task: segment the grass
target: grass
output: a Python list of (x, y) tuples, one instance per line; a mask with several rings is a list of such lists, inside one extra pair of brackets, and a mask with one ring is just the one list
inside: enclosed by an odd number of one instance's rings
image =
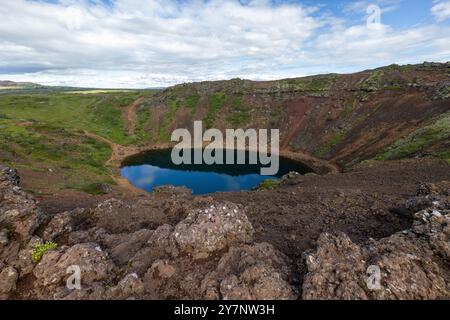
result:
[(89, 131), (104, 137), (116, 143), (127, 145), (132, 144), (136, 142), (136, 137), (128, 135), (122, 116), (123, 108), (133, 102), (139, 97), (139, 93), (134, 92), (132, 93), (124, 93), (85, 95), (51, 94), (21, 95), (5, 95), (0, 97), (0, 117), (6, 117), (20, 121), (31, 121), (55, 126), (64, 125), (64, 128), (71, 130)]
[(318, 157), (322, 157), (326, 155), (329, 152), (337, 145), (341, 142), (342, 142), (345, 137), (348, 130), (344, 129), (340, 131), (331, 136), (327, 143), (326, 143), (320, 147), (316, 154)]
[(194, 114), (197, 109), (200, 101), (201, 96), (199, 95), (191, 95), (187, 97), (184, 102), (185, 107), (194, 110), (192, 111)]
[[(114, 184), (111, 178), (111, 170), (105, 164), (111, 155), (111, 150), (109, 145), (86, 136), (84, 131), (89, 131), (117, 143), (125, 145), (141, 143), (147, 139), (148, 135), (142, 125), (150, 118), (148, 109), (144, 108), (138, 113), (138, 122), (135, 134), (129, 136), (123, 116), (124, 108), (141, 96), (142, 92), (99, 93), (86, 95), (72, 94), (58, 92), (49, 94), (6, 94), (0, 96), (0, 163), (18, 168), (29, 169), (42, 178), (29, 179), (32, 184), (26, 187), (37, 194), (46, 193), (54, 193), (63, 189), (75, 189), (93, 194), (98, 194), (96, 184)], [(44, 183), (48, 178), (51, 183)]]
[(151, 137), (151, 133), (150, 128), (154, 125), (151, 118), (150, 108), (148, 106), (144, 105), (137, 109), (137, 122), (135, 128), (135, 135), (137, 140), (141, 142), (145, 142), (150, 141)]
[(33, 247), (32, 250), (31, 255), (33, 263), (39, 263), (42, 259), (43, 257), (48, 251), (56, 249), (58, 246), (58, 244), (54, 242), (47, 242), (43, 244), (38, 244)]
[(166, 142), (170, 140), (170, 135), (168, 131), (169, 128), (172, 123), (177, 112), (181, 106), (181, 102), (179, 101), (171, 101), (169, 104), (169, 110), (166, 114), (164, 120), (162, 124), (159, 128), (158, 137), (160, 142)]
[(374, 70), (376, 71), (371, 71), (371, 72), (368, 78), (360, 84), (360, 89), (362, 90), (371, 92), (372, 91), (378, 91), (380, 88), (382, 78), (384, 75), (384, 71), (382, 70)]
[[(440, 117), (434, 122), (415, 131), (406, 137), (396, 142), (389, 148), (374, 158), (377, 160), (390, 160), (401, 159), (417, 155), (428, 155), (422, 150), (427, 150), (427, 148), (441, 142), (445, 143), (450, 140), (450, 111)], [(450, 151), (444, 150), (429, 155), (450, 161)]]
[(204, 120), (204, 122), (207, 128), (209, 128), (213, 127), (215, 121), (217, 116), (217, 114), (224, 106), (227, 100), (227, 95), (224, 93), (216, 93), (214, 94), (209, 96), (208, 99), (208, 110), (207, 115)]
[(133, 90), (129, 90), (123, 89), (124, 90), (118, 89), (100, 89), (96, 90), (87, 90), (71, 91), (64, 93), (67, 94), (79, 94), (86, 95), (93, 94), (112, 93), (128, 93), (133, 92)]
[(35, 124), (25, 127), (19, 126), (13, 121), (6, 119), (0, 119), (0, 145), (1, 155), (0, 162), (13, 167), (32, 168), (34, 172), (43, 173), (51, 170), (55, 172), (64, 172), (56, 182), (45, 186), (45, 190), (35, 189), (34, 191), (38, 193), (49, 191), (54, 192), (59, 189), (72, 188), (82, 190), (88, 185), (94, 183), (113, 183), (109, 176), (109, 170), (105, 165), (111, 154), (110, 147), (106, 144), (75, 132), (71, 132), (63, 128), (42, 124)]
[(249, 111), (251, 111), (247, 107), (243, 105), (243, 96), (241, 95), (236, 95), (233, 99), (232, 106), (232, 110), (231, 114), (227, 119), (234, 127), (238, 127), (244, 125), (244, 124), (248, 124), (251, 119)]
[(317, 94), (321, 95), (326, 92), (329, 91), (332, 85), (338, 76), (335, 75), (323, 75), (325, 76), (308, 77), (302, 78), (288, 79), (280, 81), (281, 89), (283, 91), (297, 91), (317, 95)]

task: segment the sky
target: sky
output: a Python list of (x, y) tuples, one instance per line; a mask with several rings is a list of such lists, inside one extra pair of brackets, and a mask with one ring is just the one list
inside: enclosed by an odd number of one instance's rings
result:
[(393, 64), (421, 63), (425, 61), (450, 62), (450, 0), (238, 0), (0, 0), (0, 80), (28, 81), (49, 85), (56, 85), (103, 88), (137, 88), (164, 87), (180, 83), (237, 78), (256, 80), (269, 80), (327, 73), (348, 73)]

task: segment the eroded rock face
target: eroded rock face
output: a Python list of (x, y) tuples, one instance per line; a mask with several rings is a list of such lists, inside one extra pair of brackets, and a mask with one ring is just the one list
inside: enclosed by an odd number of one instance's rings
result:
[(450, 269), (448, 263), (450, 250), (450, 207), (448, 197), (436, 196), (431, 194), (432, 188), (420, 188), (420, 195), (407, 201), (406, 207), (423, 208), (425, 204), (431, 206), (414, 214), (414, 223), (412, 229), (404, 231), (378, 241), (373, 241), (361, 246), (354, 243), (344, 234), (323, 234), (318, 242), (318, 249), (313, 253), (305, 255), (308, 270), (303, 286), (303, 299), (450, 299)]
[(69, 276), (68, 268), (72, 266), (76, 266), (80, 268), (81, 272), (81, 284), (85, 286), (89, 286), (96, 282), (107, 281), (113, 277), (115, 266), (110, 260), (108, 256), (97, 244), (90, 243), (88, 244), (79, 244), (69, 248), (64, 248), (47, 252), (43, 257), (41, 262), (35, 267), (33, 273), (37, 280), (35, 285), (46, 289), (50, 289), (65, 285), (65, 281)]
[[(155, 260), (144, 276), (144, 284), (153, 299), (166, 299), (170, 298), (185, 299), (293, 299), (298, 296), (288, 281), (292, 277), (287, 258), (268, 244), (246, 245), (252, 242), (253, 228), (249, 222), (242, 208), (230, 203), (223, 203), (190, 213), (186, 219), (182, 221), (173, 229), (169, 226), (162, 226), (155, 231), (149, 242), (153, 246), (161, 253), (162, 259)], [(164, 244), (165, 250), (158, 246)]]
[(0, 165), (0, 170), (1, 176), (3, 176), (5, 180), (7, 180), (13, 185), (18, 186), (20, 183), (20, 178), (18, 174), (17, 170), (7, 167)]
[(250, 243), (253, 239), (254, 230), (242, 208), (232, 203), (226, 203), (222, 204), (214, 205), (207, 209), (191, 212), (186, 219), (178, 224), (175, 229), (174, 236), (177, 243), (181, 251), (191, 254), (194, 259), (206, 259), (213, 253), (223, 250), (235, 244), (242, 243)]
[[(298, 296), (291, 285), (287, 281), (292, 278), (292, 270), (287, 266), (292, 265), (289, 259), (271, 245), (266, 243), (261, 243), (253, 245), (247, 245), (231, 248), (220, 260), (215, 273), (221, 281), (219, 286), (221, 299), (230, 300), (240, 300), (244, 299), (259, 300), (279, 300), (296, 299)], [(211, 282), (208, 289), (211, 290)], [(208, 297), (211, 293), (212, 292), (208, 292)]]
[(307, 254), (305, 258), (308, 270), (308, 274), (305, 277), (303, 287), (303, 299), (309, 300), (324, 299), (368, 299), (364, 289), (364, 278), (366, 270), (366, 264), (360, 247), (352, 242), (344, 233), (333, 235), (326, 233), (321, 235), (317, 243), (318, 247), (317, 251), (312, 254)]
[(87, 215), (87, 211), (83, 209), (77, 209), (70, 212), (66, 212), (55, 215), (50, 221), (47, 225), (44, 231), (43, 236), (44, 240), (49, 241), (57, 240), (57, 238), (68, 234), (77, 229), (78, 226), (86, 221)]
[(17, 270), (12, 267), (5, 267), (0, 273), (0, 299), (7, 299), (9, 298), (9, 294), (13, 292), (16, 288), (16, 284), (18, 279), (18, 274)]
[(35, 200), (30, 196), (21, 190), (18, 184), (20, 180), (17, 175), (16, 171), (6, 167), (0, 166), (0, 225), (9, 229), (25, 240), (30, 239), (35, 231), (43, 224), (46, 219), (46, 217), (36, 205)]

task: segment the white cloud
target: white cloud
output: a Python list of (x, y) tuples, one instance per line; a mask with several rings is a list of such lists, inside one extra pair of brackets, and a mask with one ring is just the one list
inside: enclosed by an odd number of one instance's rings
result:
[[(321, 7), (308, 7), (293, 3), (273, 6), (269, 0), (254, 0), (243, 6), (238, 1), (218, 0), (193, 0), (179, 5), (176, 1), (158, 0), (117, 0), (113, 6), (104, 6), (101, 2), (65, 0), (57, 4), (50, 4), (40, 1), (5, 1), (0, 8), (0, 78), (31, 81), (47, 84), (57, 84), (96, 87), (136, 87), (163, 86), (192, 81), (223, 79), (237, 77), (259, 80), (298, 76), (323, 72), (352, 71), (383, 64), (444, 59), (450, 42), (450, 32), (443, 27), (423, 26), (399, 32), (384, 25), (378, 30), (368, 30), (362, 20), (351, 26), (341, 18), (332, 15)], [(399, 0), (379, 0), (386, 6), (395, 6)]]
[(450, 1), (440, 1), (442, 2), (437, 2), (432, 8), (432, 12), (433, 14), (439, 22), (446, 20), (450, 18)]
[(359, 0), (350, 3), (344, 7), (344, 13), (361, 12), (366, 12), (368, 7), (371, 5), (375, 5), (380, 6), (382, 13), (386, 13), (394, 11), (400, 8), (400, 4), (404, 1), (402, 0)]

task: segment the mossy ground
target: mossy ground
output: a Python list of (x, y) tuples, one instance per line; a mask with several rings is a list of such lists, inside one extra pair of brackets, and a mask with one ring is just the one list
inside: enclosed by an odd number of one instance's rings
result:
[(148, 113), (144, 112), (138, 113), (138, 122), (135, 134), (129, 136), (123, 116), (123, 110), (145, 92), (132, 92), (116, 92), (84, 94), (55, 93), (49, 94), (6, 94), (0, 96), (0, 162), (13, 167), (31, 170), (37, 173), (52, 173), (58, 177), (43, 187), (31, 187), (32, 191), (38, 193), (56, 192), (63, 189), (73, 189), (80, 190), (90, 193), (99, 193), (91, 187), (100, 183), (114, 184), (111, 178), (111, 170), (105, 164), (111, 155), (110, 146), (85, 135), (85, 131), (92, 132), (116, 143), (125, 145), (136, 144), (146, 138), (145, 132), (142, 128)]
[(227, 95), (224, 93), (216, 93), (214, 94), (209, 96), (208, 99), (208, 109), (206, 119), (205, 117), (204, 122), (207, 128), (209, 128), (213, 127), (215, 121), (220, 110), (224, 107), (227, 100)]
[[(445, 146), (449, 143), (450, 139), (450, 113), (446, 113), (430, 124), (423, 127), (415, 131), (406, 137), (396, 142), (389, 148), (375, 157), (375, 160), (393, 160), (416, 156), (431, 156), (444, 159), (450, 162), (450, 151)], [(429, 146), (442, 144), (445, 148), (432, 148), (430, 151)]]

